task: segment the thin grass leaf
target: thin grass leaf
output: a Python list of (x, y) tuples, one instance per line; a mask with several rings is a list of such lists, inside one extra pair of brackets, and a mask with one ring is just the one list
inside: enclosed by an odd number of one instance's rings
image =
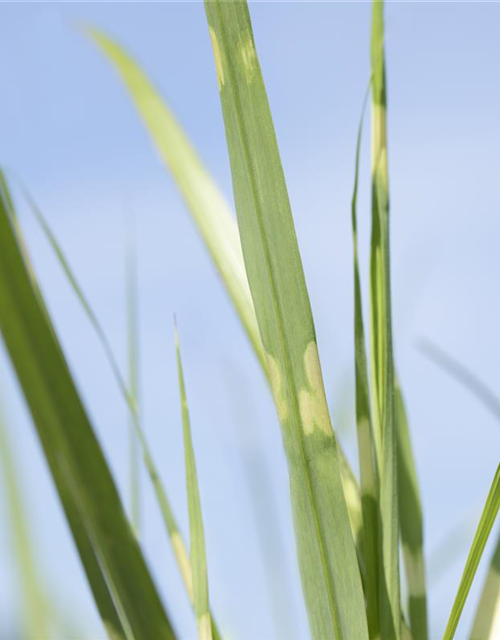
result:
[[(84, 30), (99, 47), (114, 66), (125, 84), (163, 160), (170, 171), (187, 205), (217, 268), (253, 347), (267, 379), (269, 375), (260, 337), (244, 265), (238, 229), (233, 215), (223, 196), (203, 165), (196, 152), (169, 108), (137, 64), (117, 43), (95, 28), (88, 28)], [(342, 477), (352, 530), (356, 541), (360, 567), (364, 566), (360, 542), (362, 525), (360, 492), (356, 478), (342, 450), (339, 446), (342, 463)]]
[(451, 640), (454, 636), (467, 598), (487, 541), (500, 507), (500, 466), (499, 466), (494, 477), (486, 502), (466, 563), (462, 577), (444, 635), (442, 640)]
[(383, 1), (374, 0), (372, 20), (372, 230), (370, 263), (371, 357), (372, 411), (376, 457), (379, 476), (380, 548), (380, 571), (379, 575), (381, 636), (386, 640), (401, 638), (400, 609), (398, 484), (397, 475), (397, 446), (394, 413), (394, 369), (392, 345), (392, 329), (390, 287), (388, 170), (387, 157), (386, 114), (386, 98)]
[(233, 180), (233, 187), (244, 259), (282, 432), (289, 469), (291, 497), (302, 581), (313, 638), (368, 638), (363, 590), (340, 475), (340, 461), (326, 401), (313, 321), (272, 119), (255, 47), (247, 3), (208, 1), (205, 5), (216, 66)]
[(428, 626), (426, 584), (426, 574), (424, 553), (423, 516), (418, 482), (410, 438), (410, 434), (406, 410), (401, 389), (396, 377), (395, 390), (395, 415), (398, 451), (398, 490), (400, 529), (403, 558), (409, 595), (409, 614), (411, 631), (415, 640), (426, 640), (428, 636)]
[(359, 175), (359, 165), (363, 123), (369, 92), (367, 92), (363, 104), (357, 139), (355, 165), (355, 177), (351, 208), (352, 220), (354, 274), (354, 316), (355, 360), (356, 413), (363, 523), (363, 541), (365, 565), (365, 576), (364, 583), (367, 606), (367, 616), (370, 638), (377, 638), (380, 634), (379, 599), (379, 560), (378, 556), (379, 540), (378, 503), (378, 476), (374, 457), (375, 445), (373, 439), (373, 429), (370, 406), (370, 396), (363, 315), (361, 284), (359, 268), (357, 236), (357, 199)]
[[(137, 283), (137, 260), (135, 234), (131, 232), (127, 246), (126, 267), (127, 329), (129, 385), (129, 392), (131, 400), (138, 414), (140, 414), (139, 399), (139, 347), (138, 324)], [(140, 451), (134, 425), (134, 419), (131, 415), (129, 427), (129, 464), (130, 486), (130, 504), (132, 524), (138, 536), (140, 531)]]
[(231, 210), (214, 182), (205, 169), (200, 159), (170, 110), (160, 97), (145, 75), (126, 52), (99, 30), (87, 27), (83, 30), (98, 46), (113, 64), (127, 87), (148, 129), (162, 159), (171, 172), (218, 269), (260, 361), (265, 366), (264, 358), (254, 311), (244, 267), (238, 233)]
[(417, 345), (420, 351), (435, 364), (452, 376), (474, 395), (495, 418), (500, 422), (500, 400), (496, 394), (488, 385), (454, 357), (433, 342), (427, 339), (420, 339)]
[(109, 635), (115, 638), (135, 638), (139, 640), (174, 637), (170, 623), (160, 601), (140, 549), (129, 525), (103, 454), (83, 407), (47, 313), (41, 302), (41, 295), (33, 283), (33, 275), (29, 273), (19, 245), (8, 204), (0, 196), (0, 330), (30, 410), (98, 608)]
[(190, 535), (190, 554), (191, 562), (195, 613), (197, 618), (198, 634), (199, 640), (212, 640), (212, 629), (210, 612), (206, 553), (205, 538), (195, 457), (192, 441), (189, 412), (187, 400), (177, 327), (175, 325), (175, 340), (182, 418), (184, 442), (186, 475), (186, 484), (187, 488)]
[(38, 637), (49, 638), (52, 619), (47, 590), (43, 587), (39, 572), (36, 553), (34, 548), (28, 520), (19, 481), (19, 467), (16, 462), (5, 422), (4, 417), (0, 412), (0, 468), (8, 513), (7, 520), (12, 530), (12, 538), (14, 545), (14, 556), (16, 568), (18, 572), (20, 589), (23, 603), (22, 632), (28, 637), (33, 638)]
[[(62, 248), (57, 240), (41, 210), (30, 193), (22, 183), (20, 183), (21, 190), (35, 217), (53, 250), (69, 282), (97, 336), (120, 391), (127, 405), (137, 440), (140, 446), (145, 466), (150, 478), (175, 557), (189, 600), (193, 604), (193, 593), (191, 567), (185, 543), (174, 515), (166, 492), (146, 438), (142, 425), (137, 403), (128, 388), (122, 375), (116, 358), (105, 332), (71, 268)], [(215, 640), (220, 640), (220, 635), (212, 615), (213, 635)]]

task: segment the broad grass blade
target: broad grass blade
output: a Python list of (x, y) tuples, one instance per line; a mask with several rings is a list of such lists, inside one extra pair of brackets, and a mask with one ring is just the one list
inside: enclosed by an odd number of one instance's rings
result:
[(247, 3), (208, 1), (205, 5), (216, 66), (233, 180), (233, 186), (244, 259), (283, 437), (289, 468), (291, 496), (302, 582), (313, 638), (368, 638), (363, 590), (341, 481), (339, 456), (326, 401), (313, 321), (272, 119), (255, 47)]
[(199, 640), (212, 640), (212, 628), (210, 612), (205, 538), (195, 457), (192, 441), (189, 412), (177, 330), (175, 326), (175, 339), (178, 375), (184, 440), (185, 459), (190, 535), (190, 553), (194, 600), (194, 607), (197, 619), (198, 633)]
[(401, 638), (399, 563), (399, 529), (396, 430), (394, 416), (394, 375), (390, 289), (389, 212), (386, 122), (386, 98), (383, 2), (374, 0), (372, 18), (372, 229), (370, 265), (372, 417), (374, 426), (377, 465), (380, 485), (379, 500), (380, 522), (380, 574), (379, 579), (381, 636), (386, 640)]
[(409, 427), (405, 405), (401, 389), (396, 377), (395, 392), (395, 415), (398, 451), (398, 490), (400, 529), (403, 559), (405, 568), (409, 599), (409, 612), (411, 632), (415, 640), (426, 640), (428, 636), (428, 627), (425, 560), (424, 556), (423, 515), (418, 482), (411, 444)]
[[(99, 341), (120, 390), (127, 405), (137, 441), (140, 447), (147, 472), (152, 484), (178, 567), (182, 577), (190, 602), (193, 603), (193, 593), (190, 561), (182, 535), (174, 515), (157, 467), (153, 457), (142, 426), (138, 405), (134, 396), (128, 388), (122, 375), (115, 355), (105, 332), (71, 268), (63, 250), (41, 210), (28, 190), (21, 184), (24, 196), (55, 254)], [(213, 633), (214, 639), (219, 640), (220, 636), (212, 616)]]
[(174, 638), (173, 630), (161, 603), (139, 547), (128, 522), (103, 454), (83, 407), (55, 333), (34, 280), (22, 255), (9, 206), (1, 193), (0, 202), (0, 330), (31, 413), (98, 608), (109, 635), (115, 638), (133, 638), (144, 640), (151, 638)]
[(353, 242), (354, 280), (354, 325), (356, 408), (356, 414), (363, 524), (363, 544), (365, 564), (365, 576), (364, 583), (367, 606), (367, 616), (370, 638), (377, 638), (380, 634), (379, 601), (379, 560), (378, 556), (379, 542), (378, 475), (375, 460), (375, 444), (373, 438), (373, 429), (370, 406), (370, 395), (363, 314), (361, 282), (359, 268), (357, 234), (357, 200), (359, 176), (359, 168), (363, 121), (369, 93), (367, 92), (363, 104), (357, 139), (355, 163), (355, 179), (351, 207)]
[(19, 577), (19, 582), (23, 605), (22, 627), (21, 631), (29, 638), (41, 637), (46, 638), (50, 637), (51, 621), (51, 606), (49, 602), (47, 592), (44, 588), (40, 577), (38, 565), (20, 485), (19, 478), (19, 467), (16, 463), (3, 413), (0, 413), (0, 469), (8, 516), (7, 520), (12, 531), (12, 537), (14, 545), (14, 558)]
[(454, 636), (467, 598), (487, 541), (500, 507), (500, 465), (497, 470), (489, 492), (483, 512), (469, 553), (461, 580), (443, 638), (443, 640), (451, 640)]

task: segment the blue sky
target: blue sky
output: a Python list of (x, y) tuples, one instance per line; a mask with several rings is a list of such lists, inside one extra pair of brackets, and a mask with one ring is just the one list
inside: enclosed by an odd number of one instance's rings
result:
[[(201, 3), (13, 3), (0, 5), (0, 76), (3, 85), (0, 125), (0, 161), (22, 177), (45, 212), (106, 329), (121, 362), (125, 364), (124, 273), (125, 221), (132, 212), (137, 219), (140, 279), (142, 391), (146, 428), (179, 520), (187, 532), (181, 429), (174, 358), (172, 316), (177, 313), (205, 516), (212, 599), (222, 625), (234, 638), (276, 638), (243, 463), (248, 458), (253, 470), (266, 463), (287, 564), (288, 604), (295, 618), (295, 638), (307, 637), (291, 531), (286, 470), (275, 414), (255, 360), (191, 220), (121, 86), (107, 63), (75, 26), (92, 22), (120, 40), (139, 60), (180, 119), (218, 183), (232, 202), (229, 168), (211, 49)], [(487, 412), (469, 395), (426, 360), (414, 346), (419, 336), (429, 337), (462, 360), (500, 392), (498, 375), (500, 307), (496, 293), (500, 231), (498, 173), (500, 164), (499, 3), (409, 3), (389, 3), (386, 10), (394, 316), (397, 361), (408, 406), (426, 517), (426, 549), (430, 553), (462, 515), (475, 512), (485, 497), (499, 459), (500, 429)], [(350, 211), (355, 140), (362, 99), (369, 77), (369, 3), (258, 3), (250, 5), (255, 37), (272, 108), (315, 317), (329, 398), (347, 450), (355, 458), (352, 418), (352, 287)], [(31, 253), (66, 353), (123, 495), (127, 499), (126, 412), (104, 357), (55, 260), (23, 204), (19, 206)], [(1, 384), (43, 573), (57, 597), (94, 639), (103, 635), (29, 417), (2, 351)], [(182, 637), (194, 637), (194, 626), (148, 484), (144, 476), (144, 544), (151, 567)], [(442, 631), (467, 554), (469, 529), (452, 568), (430, 589), (433, 638)], [(0, 620), (8, 626), (18, 606), (8, 527), (3, 516), (0, 521)], [(366, 283), (369, 228), (369, 135), (365, 135), (359, 207), (363, 274)], [(466, 637), (470, 606), (457, 636)]]

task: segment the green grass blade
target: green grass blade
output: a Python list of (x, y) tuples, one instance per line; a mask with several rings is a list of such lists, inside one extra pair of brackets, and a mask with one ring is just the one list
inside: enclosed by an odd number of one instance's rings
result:
[[(139, 397), (139, 351), (137, 285), (137, 262), (135, 236), (131, 234), (127, 249), (126, 268), (127, 334), (129, 369), (129, 394), (138, 414), (140, 414)], [(132, 524), (139, 537), (140, 529), (140, 453), (134, 425), (134, 419), (131, 415), (129, 429), (129, 463), (130, 485), (130, 503)]]
[(500, 537), (499, 535), (483, 588), (475, 616), (472, 630), (470, 640), (494, 640), (500, 636)]
[(210, 612), (206, 552), (204, 530), (195, 457), (192, 441), (189, 412), (177, 330), (175, 326), (175, 339), (178, 375), (180, 394), (184, 443), (189, 518), (190, 536), (190, 554), (191, 562), (195, 613), (197, 618), (198, 634), (199, 640), (212, 640), (212, 629)]
[(366, 576), (364, 582), (367, 607), (367, 615), (370, 638), (377, 638), (380, 633), (379, 604), (379, 573), (378, 550), (379, 546), (378, 497), (378, 478), (374, 456), (375, 448), (370, 406), (370, 398), (362, 301), (361, 282), (359, 268), (357, 234), (357, 201), (360, 153), (364, 115), (369, 94), (367, 91), (363, 104), (357, 139), (355, 165), (355, 177), (351, 208), (352, 218), (354, 275), (354, 316), (355, 358), (356, 414), (360, 475), (360, 484), (362, 500), (363, 530), (363, 541)]
[(444, 635), (442, 640), (451, 640), (454, 636), (468, 595), (487, 541), (500, 507), (500, 465), (497, 470), (488, 495), (486, 502), (466, 563), (462, 577)]
[(428, 636), (428, 627), (425, 560), (424, 556), (423, 517), (419, 487), (413, 455), (406, 409), (401, 389), (396, 378), (395, 393), (395, 414), (398, 449), (398, 490), (400, 529), (403, 558), (409, 595), (409, 613), (411, 630), (415, 640), (426, 640)]
[(144, 561), (141, 551), (129, 525), (103, 454), (83, 407), (52, 326), (22, 255), (7, 204), (2, 197), (0, 201), (0, 330), (30, 410), (96, 602), (109, 634), (117, 638), (174, 638), (173, 632)]
[(291, 496), (302, 581), (312, 634), (316, 638), (368, 638), (363, 591), (341, 480), (339, 456), (326, 401), (311, 311), (272, 119), (255, 47), (247, 3), (208, 1), (205, 5), (216, 65), (232, 173), (235, 201), (245, 264), (279, 418), (289, 467)]
[[(208, 248), (267, 378), (268, 372), (247, 279), (236, 222), (225, 200), (200, 160), (195, 150), (169, 108), (137, 64), (118, 44), (94, 28), (85, 30), (98, 45), (117, 70), (125, 84), (162, 158), (174, 179)], [(351, 525), (356, 541), (360, 565), (364, 566), (360, 541), (362, 523), (361, 512), (361, 500), (357, 481), (343, 452), (339, 447), (342, 460), (342, 479), (345, 491)]]
[(381, 634), (384, 640), (401, 637), (400, 613), (399, 554), (399, 530), (396, 431), (394, 417), (394, 368), (392, 346), (392, 329), (390, 291), (389, 228), (388, 174), (386, 124), (386, 99), (383, 2), (374, 0), (372, 22), (372, 229), (370, 266), (371, 307), (371, 349), (372, 409), (380, 489), (379, 506), (380, 512), (380, 614)]
[(2, 480), (2, 484), (5, 494), (9, 525), (12, 530), (12, 538), (14, 542), (14, 558), (19, 577), (19, 582), (23, 600), (23, 631), (27, 637), (33, 638), (38, 637), (46, 638), (50, 637), (51, 619), (51, 609), (49, 605), (47, 592), (43, 588), (39, 573), (36, 552), (33, 546), (32, 538), (19, 482), (19, 468), (16, 463), (3, 414), (0, 414), (0, 468)]
[(142, 71), (122, 48), (96, 28), (85, 28), (85, 33), (95, 42), (118, 71), (147, 127), (162, 159), (169, 169), (188, 207), (224, 282), (260, 361), (265, 367), (265, 362), (243, 262), (237, 228), (230, 208), (214, 182), (205, 169), (192, 145), (177, 122), (174, 115), (163, 101)]
[[(108, 338), (93, 309), (79, 284), (77, 279), (71, 268), (62, 248), (50, 227), (43, 213), (26, 187), (21, 184), (21, 190), (35, 217), (53, 250), (69, 282), (97, 336), (119, 388), (127, 405), (136, 437), (141, 449), (144, 462), (149, 477), (152, 483), (155, 494), (181, 576), (191, 603), (193, 602), (191, 567), (185, 543), (174, 515), (157, 467), (153, 457), (142, 426), (137, 403), (126, 384)], [(213, 632), (213, 637), (217, 640), (220, 636), (212, 616)]]

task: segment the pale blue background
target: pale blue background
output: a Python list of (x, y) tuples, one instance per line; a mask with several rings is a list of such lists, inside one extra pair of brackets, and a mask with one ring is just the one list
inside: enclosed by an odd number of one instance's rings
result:
[[(124, 221), (132, 210), (138, 219), (143, 397), (147, 432), (179, 520), (188, 531), (181, 430), (174, 359), (172, 317), (175, 311), (179, 322), (205, 518), (212, 601), (222, 627), (234, 638), (258, 640), (275, 637), (242, 457), (257, 450), (271, 472), (266, 493), (273, 493), (289, 573), (284, 591), (295, 628), (293, 638), (308, 637), (296, 567), (287, 495), (287, 474), (275, 415), (260, 371), (205, 250), (169, 176), (164, 171), (124, 91), (108, 64), (74, 27), (79, 20), (96, 24), (121, 40), (141, 62), (177, 114), (227, 196), (231, 198), (230, 176), (212, 55), (201, 3), (152, 4), (13, 3), (0, 5), (0, 161), (24, 178), (57, 233), (123, 364), (126, 360), (124, 310)], [(475, 515), (485, 496), (500, 457), (500, 427), (478, 402), (416, 351), (415, 339), (426, 335), (456, 355), (500, 392), (500, 307), (498, 302), (500, 129), (500, 4), (499, 3), (390, 3), (387, 8), (387, 34), (394, 313), (397, 359), (408, 404), (426, 517), (426, 548), (429, 554), (465, 513)], [(252, 3), (254, 31), (274, 117), (316, 322), (329, 398), (344, 443), (355, 460), (352, 420), (352, 255), (349, 206), (353, 177), (354, 146), (361, 102), (369, 76), (369, 3)], [(84, 628), (89, 639), (104, 636), (33, 429), (5, 356), (1, 355), (1, 382), (43, 574), (67, 614)], [(124, 496), (127, 501), (127, 462), (126, 411), (101, 350), (55, 259), (25, 206), (19, 207), (29, 247), (68, 359)], [(145, 475), (143, 540), (151, 567), (181, 638), (194, 638), (195, 628)], [(453, 567), (430, 585), (432, 639), (441, 636), (474, 528), (467, 527), (462, 531)], [(0, 510), (0, 626), (10, 640), (19, 605), (8, 524)], [(366, 283), (369, 224), (369, 151), (366, 143), (362, 163), (360, 218), (364, 278)], [(478, 596), (478, 580), (457, 637), (466, 638), (472, 603)]]

